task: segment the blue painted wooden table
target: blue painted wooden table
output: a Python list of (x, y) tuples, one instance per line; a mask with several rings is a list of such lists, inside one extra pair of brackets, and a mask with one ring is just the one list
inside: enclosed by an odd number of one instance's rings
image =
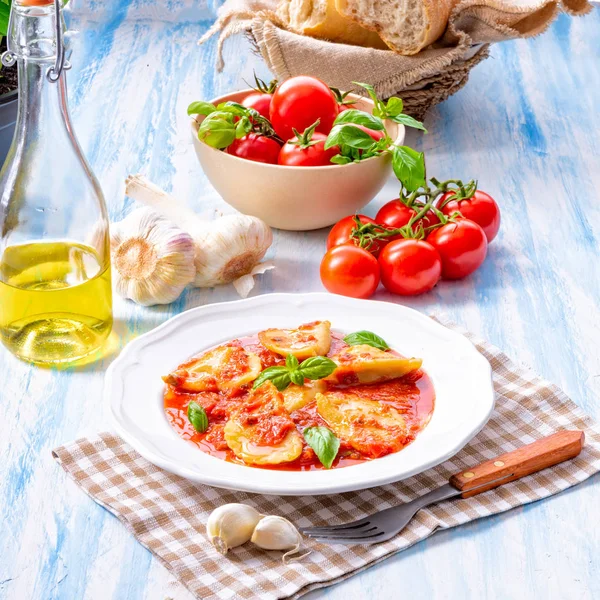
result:
[[(491, 58), (475, 68), (467, 87), (427, 116), (429, 135), (408, 140), (427, 154), (429, 173), (440, 178), (473, 176), (502, 203), (503, 227), (482, 269), (466, 281), (441, 285), (427, 296), (404, 302), (427, 313), (442, 312), (505, 350), (563, 388), (584, 410), (600, 419), (600, 267), (600, 111), (600, 11), (578, 20), (562, 16), (543, 37), (493, 47)], [(31, 368), (0, 349), (0, 598), (9, 600), (90, 599), (190, 599), (189, 595), (147, 551), (133, 540), (117, 520), (77, 489), (51, 459), (50, 450), (63, 442), (110, 427), (101, 399), (102, 377), (113, 356), (126, 342), (189, 307), (236, 298), (233, 288), (189, 291), (172, 306), (148, 309), (117, 300), (114, 353), (102, 362), (66, 372)], [(209, 98), (244, 85), (254, 70), (269, 77), (243, 37), (229, 41), (225, 50), (227, 69), (221, 76), (214, 72), (215, 43), (200, 48), (194, 43), (213, 21), (217, 2), (130, 0), (71, 0), (71, 26), (81, 32), (74, 43), (73, 70), (69, 73), (71, 106), (78, 137), (104, 189), (112, 220), (119, 220), (130, 208), (122, 183), (127, 173), (142, 172), (207, 217), (228, 209), (211, 188), (199, 168), (190, 141), (185, 108), (191, 100)], [(600, 538), (597, 477), (546, 501), (442, 533), (333, 588), (311, 594), (333, 600), (412, 598), (459, 599), (592, 599), (600, 597)], [(278, 268), (261, 277), (254, 293), (322, 290), (317, 272), (326, 234), (321, 231), (308, 233), (277, 233), (270, 255)], [(392, 182), (365, 211), (371, 215), (396, 193)], [(379, 300), (399, 301), (380, 291)]]

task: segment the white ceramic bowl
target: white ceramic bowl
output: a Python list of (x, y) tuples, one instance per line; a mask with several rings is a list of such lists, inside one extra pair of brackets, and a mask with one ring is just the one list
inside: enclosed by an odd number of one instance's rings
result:
[[(224, 200), (242, 213), (259, 217), (272, 227), (288, 230), (312, 230), (332, 225), (340, 219), (358, 211), (371, 201), (381, 189), (391, 174), (391, 157), (387, 154), (356, 163), (318, 167), (292, 167), (260, 163), (239, 158), (213, 148), (198, 140), (197, 133), (199, 124), (204, 117), (199, 115), (191, 120), (191, 132), (196, 153), (207, 178)], [(404, 142), (405, 126), (386, 121), (386, 129), (399, 146)], [(228, 101), (240, 102), (254, 90), (248, 89), (223, 96), (212, 100), (213, 104)], [(369, 99), (351, 95), (358, 109), (372, 113), (373, 102)]]
[[(351, 299), (334, 295), (318, 294), (270, 294), (239, 301), (202, 306), (183, 313), (130, 343), (107, 371), (104, 392), (117, 433), (147, 459), (162, 468), (197, 482), (223, 488), (268, 494), (286, 495), (325, 494), (368, 488), (401, 480), (435, 466), (457, 453), (486, 423), (494, 407), (494, 394), (489, 363), (466, 338), (412, 309), (390, 303)], [(320, 319), (330, 319), (333, 328), (347, 333), (364, 329), (382, 335), (391, 346), (406, 355), (424, 358), (423, 366), (432, 378), (436, 395), (435, 408), (430, 422), (413, 443), (397, 453), (353, 466), (325, 471), (298, 472), (261, 469), (230, 463), (204, 453), (194, 445), (182, 439), (169, 425), (163, 409), (164, 386), (160, 377), (194, 354), (225, 341), (271, 327), (290, 327)]]

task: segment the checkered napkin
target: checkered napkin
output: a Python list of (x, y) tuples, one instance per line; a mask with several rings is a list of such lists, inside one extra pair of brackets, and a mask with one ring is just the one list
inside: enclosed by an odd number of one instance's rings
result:
[[(53, 454), (71, 478), (98, 503), (115, 515), (197, 598), (205, 600), (238, 598), (268, 600), (299, 597), (310, 590), (338, 582), (429, 536), (438, 528), (449, 528), (549, 496), (583, 481), (600, 470), (600, 428), (559, 389), (516, 365), (497, 349), (471, 335), (466, 334), (492, 365), (497, 400), (496, 409), (487, 426), (454, 458), (421, 474), (398, 483), (364, 491), (317, 497), (274, 497), (227, 491), (196, 484), (159, 469), (144, 459), (114, 434), (104, 433), (92, 438), (81, 439), (56, 449)], [(243, 502), (255, 506), (261, 513), (284, 515), (299, 526), (343, 523), (413, 499), (446, 483), (451, 475), (562, 429), (580, 429), (586, 433), (586, 445), (582, 453), (575, 459), (468, 499), (453, 499), (421, 510), (400, 535), (385, 543), (361, 546), (327, 545), (307, 540), (311, 553), (300, 561), (285, 566), (281, 561), (281, 553), (264, 551), (247, 544), (234, 549), (224, 558), (214, 551), (205, 534), (205, 524), (210, 511), (224, 503)]]

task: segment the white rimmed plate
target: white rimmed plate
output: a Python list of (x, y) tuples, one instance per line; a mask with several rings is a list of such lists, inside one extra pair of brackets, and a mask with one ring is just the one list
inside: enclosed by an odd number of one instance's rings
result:
[[(197, 482), (228, 489), (278, 495), (317, 495), (364, 489), (401, 480), (439, 464), (459, 451), (486, 423), (494, 407), (494, 397), (490, 365), (468, 340), (413, 309), (391, 303), (351, 299), (330, 294), (315, 293), (311, 294), (269, 294), (249, 299), (197, 307), (174, 317), (159, 327), (131, 342), (113, 363), (107, 372), (104, 391), (118, 434), (144, 457), (159, 467)], [(195, 446), (179, 437), (167, 421), (163, 408), (163, 383), (160, 376), (169, 372), (192, 355), (223, 342), (271, 327), (294, 327), (302, 323), (326, 319), (331, 321), (333, 329), (347, 333), (359, 330), (369, 330), (381, 335), (391, 347), (405, 355), (423, 358), (423, 366), (433, 380), (437, 401), (431, 421), (414, 442), (401, 451), (375, 460), (339, 469), (303, 472), (260, 469), (229, 463), (204, 453)]]

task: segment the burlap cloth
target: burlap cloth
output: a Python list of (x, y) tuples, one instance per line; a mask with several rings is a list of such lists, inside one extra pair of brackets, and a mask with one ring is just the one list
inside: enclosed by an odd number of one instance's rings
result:
[(219, 34), (217, 69), (223, 69), (222, 51), (224, 40), (238, 32), (248, 32), (270, 71), (280, 80), (302, 74), (317, 76), (332, 86), (345, 90), (354, 89), (353, 81), (370, 82), (381, 97), (386, 98), (397, 94), (402, 96), (408, 113), (420, 118), (429, 107), (445, 99), (465, 84), (470, 69), (488, 55), (488, 44), (518, 38), (525, 38), (541, 34), (562, 10), (574, 15), (586, 14), (592, 8), (587, 0), (459, 0), (452, 13), (445, 34), (436, 43), (413, 56), (402, 56), (390, 50), (381, 50), (328, 42), (298, 35), (285, 30), (284, 25), (275, 13), (276, 0), (227, 0), (220, 10), (218, 20), (200, 41), (201, 44), (215, 34)]
[[(449, 528), (550, 496), (585, 480), (600, 470), (600, 428), (559, 389), (514, 363), (496, 348), (468, 334), (467, 335), (491, 364), (496, 395), (496, 409), (487, 425), (459, 454), (439, 466), (399, 483), (357, 492), (315, 497), (275, 497), (232, 492), (196, 484), (156, 468), (115, 435), (108, 433), (75, 441), (54, 450), (54, 456), (77, 485), (120, 520), (139, 542), (147, 548), (199, 599), (207, 600), (239, 598), (267, 600), (298, 597), (310, 590), (338, 582), (429, 536), (437, 529)], [(300, 526), (332, 524), (350, 521), (419, 496), (446, 483), (451, 475), (562, 429), (576, 429), (585, 431), (586, 446), (577, 458), (466, 500), (454, 499), (421, 510), (401, 534), (388, 542), (367, 546), (328, 545), (306, 542), (313, 552), (298, 562), (283, 566), (280, 552), (266, 552), (247, 544), (234, 549), (225, 558), (216, 553), (205, 536), (205, 523), (210, 512), (219, 505), (231, 502), (244, 502), (255, 506), (262, 514), (282, 514)]]

